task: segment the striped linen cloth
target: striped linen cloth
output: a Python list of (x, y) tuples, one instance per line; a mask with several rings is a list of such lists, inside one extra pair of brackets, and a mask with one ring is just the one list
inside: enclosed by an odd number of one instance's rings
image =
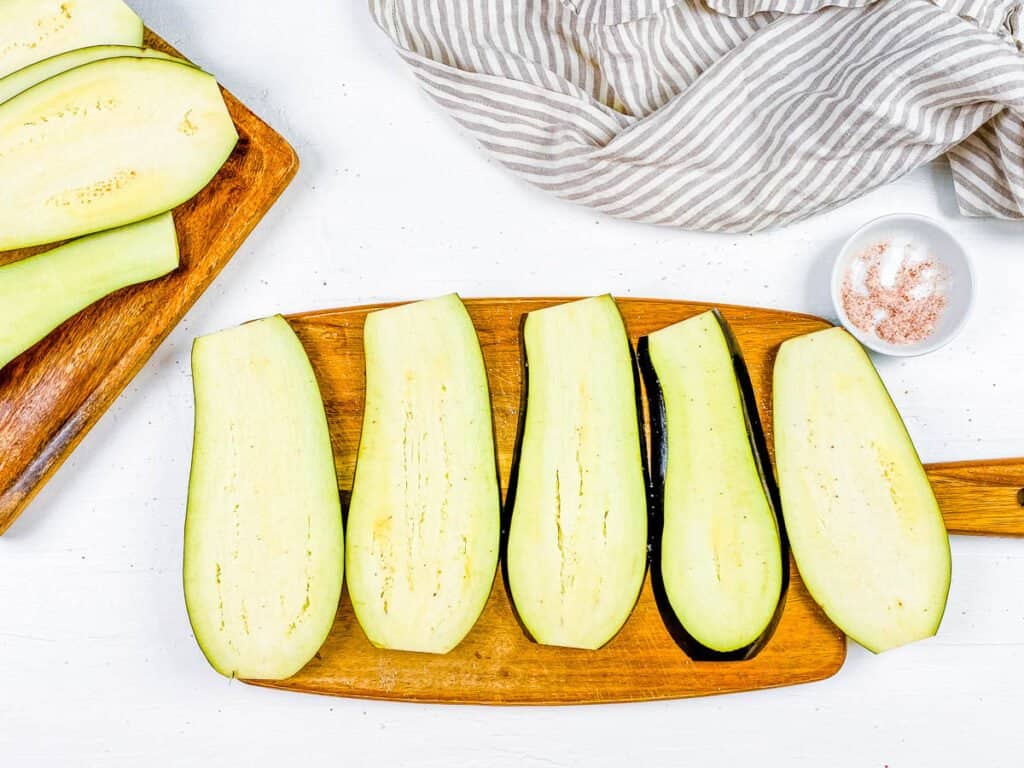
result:
[(744, 232), (785, 225), (844, 203), (944, 153), (949, 156), (961, 212), (969, 216), (1024, 217), (1024, 3), (1001, 0), (370, 0), (371, 11), (428, 94), (504, 166), (556, 195), (618, 217), (697, 230)]

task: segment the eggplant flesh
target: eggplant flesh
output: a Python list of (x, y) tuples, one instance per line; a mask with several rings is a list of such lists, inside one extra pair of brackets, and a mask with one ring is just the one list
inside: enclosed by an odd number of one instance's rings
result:
[(59, 74), (86, 64), (105, 59), (126, 57), (163, 59), (188, 64), (182, 60), (154, 49), (123, 45), (97, 45), (65, 52), (34, 63), (0, 78), (0, 104), (22, 92)]
[(188, 64), (157, 58), (118, 57), (94, 61), (49, 78), (0, 104), (0, 223), (0, 251), (58, 241), (128, 224), (168, 211), (194, 196), (211, 180), (229, 156), (239, 137), (215, 79)]
[(500, 539), (500, 497), (487, 375), (476, 330), (458, 295), (452, 295), (370, 313), (365, 322), (366, 405), (347, 526), (348, 587), (356, 616), (369, 640), (378, 648), (444, 654), (456, 647), (477, 622), (491, 592), (497, 569)]
[(59, 247), (0, 267), (0, 369), (78, 312), (111, 293), (127, 286), (155, 279), (167, 274), (179, 266), (179, 254), (174, 221), (170, 212), (145, 221), (81, 238)]
[(192, 357), (195, 398), (195, 435), (184, 536), (184, 588), (187, 611), (198, 643), (213, 668), (228, 677), (275, 680), (291, 677), (317, 653), (332, 627), (341, 594), (344, 565), (342, 515), (327, 420), (314, 372), (298, 338), (283, 317), (276, 316), (196, 339)]
[(745, 363), (727, 325), (717, 312), (707, 312), (651, 334), (640, 341), (640, 364), (646, 386), (652, 431), (652, 580), (661, 615), (674, 639), (695, 660), (746, 660), (756, 655), (769, 641), (781, 615), (788, 578), (788, 555), (778, 515), (777, 493)]
[(90, 46), (110, 44), (140, 46), (143, 38), (143, 25), (141, 19), (121, 0), (4, 0), (0, 5), (0, 78), (40, 60), (68, 51)]
[(618, 306), (608, 295), (529, 312), (522, 327), (526, 372), (526, 400), (508, 503), (510, 515), (505, 566), (508, 586), (518, 619), (531, 637), (540, 644), (596, 650), (610, 641), (626, 622), (638, 598), (646, 570), (648, 507), (638, 408), (638, 389), (632, 350)]
[(936, 634), (945, 609), (951, 574), (949, 539), (934, 493), (901, 417), (865, 350), (845, 330), (834, 328), (787, 341), (781, 346), (774, 369), (775, 452), (786, 527), (800, 574), (812, 596), (838, 628), (876, 654)]

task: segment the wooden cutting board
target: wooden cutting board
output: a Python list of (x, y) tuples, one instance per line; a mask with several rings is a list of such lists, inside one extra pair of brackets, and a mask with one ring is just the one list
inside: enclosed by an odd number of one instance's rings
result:
[[(75, 316), (0, 372), (0, 514), (0, 536), (5, 532), (223, 268), (299, 170), (297, 155), (285, 140), (225, 90), (225, 99), (241, 139), (230, 158), (214, 179), (197, 197), (174, 211), (181, 251), (181, 268), (162, 279), (119, 291)], [(54, 246), (0, 253), (0, 266)], [(147, 30), (146, 45), (181, 56), (165, 42)]]
[[(513, 616), (500, 573), (485, 611), (468, 637), (453, 653), (443, 656), (385, 651), (372, 647), (357, 624), (346, 590), (333, 630), (317, 657), (293, 678), (282, 682), (247, 681), (258, 685), (350, 697), (427, 702), (494, 704), (570, 704), (670, 699), (783, 686), (823, 679), (837, 673), (845, 658), (846, 640), (816, 607), (793, 566), (784, 613), (773, 639), (755, 659), (742, 662), (692, 662), (675, 644), (662, 624), (648, 580), (628, 624), (606, 648), (593, 652), (546, 647), (529, 642)], [(346, 502), (352, 484), (364, 399), (363, 321), (373, 306), (322, 311), (288, 317), (312, 359), (326, 405), (340, 488)], [(1021, 507), (1024, 460), (930, 466), (929, 472), (951, 533), (1024, 535), (1024, 511)], [(491, 387), (502, 488), (506, 487), (519, 415), (521, 378), (519, 328), (523, 314), (567, 299), (517, 299), (467, 300), (481, 342)], [(827, 327), (828, 322), (811, 316), (755, 308), (720, 306), (743, 351), (757, 395), (762, 422), (771, 440), (770, 383), (773, 358), (781, 341)], [(633, 339), (713, 307), (704, 304), (623, 298), (618, 302)]]

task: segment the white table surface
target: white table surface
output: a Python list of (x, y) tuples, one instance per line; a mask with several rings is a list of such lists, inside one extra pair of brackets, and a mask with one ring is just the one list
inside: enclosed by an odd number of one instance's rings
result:
[(939, 218), (968, 244), (977, 262), (977, 306), (967, 330), (951, 346), (924, 359), (880, 364), (923, 457), (928, 461), (1024, 455), (1023, 224), (963, 219), (956, 213), (948, 167), (940, 161), (835, 213), (777, 232), (752, 236), (713, 236), (658, 229), (613, 220), (550, 198), (490, 163), (419, 90), (371, 21), (363, 1), (133, 0), (147, 23), (206, 68), (293, 142), (303, 161), (299, 177), (203, 298), (0, 543), (0, 765), (439, 766), (736, 766), (748, 761), (784, 766), (1020, 766), (1024, 740), (1024, 541), (955, 538), (954, 577), (946, 618), (937, 638), (877, 658), (852, 645), (845, 668), (830, 681), (801, 687), (679, 702), (570, 708), (502, 709), (364, 702), (263, 690), (223, 679), (210, 670), (193, 641), (183, 604), (180, 570), (192, 413), (188, 352), (192, 337), (266, 314), (460, 291), (465, 296), (598, 293), (695, 299), (769, 306), (829, 315), (826, 268), (839, 242), (861, 222), (884, 213), (910, 210)]

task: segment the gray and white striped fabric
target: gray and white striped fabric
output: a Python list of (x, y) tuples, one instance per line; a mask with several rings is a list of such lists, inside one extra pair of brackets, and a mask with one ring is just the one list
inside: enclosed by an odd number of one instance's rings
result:
[(945, 152), (949, 155), (961, 211), (970, 216), (1024, 217), (1024, 3), (1001, 0), (370, 0), (372, 12), (429, 95), (505, 166), (546, 191), (612, 215), (638, 221), (700, 230), (745, 232), (784, 225), (839, 205), (892, 180)]

